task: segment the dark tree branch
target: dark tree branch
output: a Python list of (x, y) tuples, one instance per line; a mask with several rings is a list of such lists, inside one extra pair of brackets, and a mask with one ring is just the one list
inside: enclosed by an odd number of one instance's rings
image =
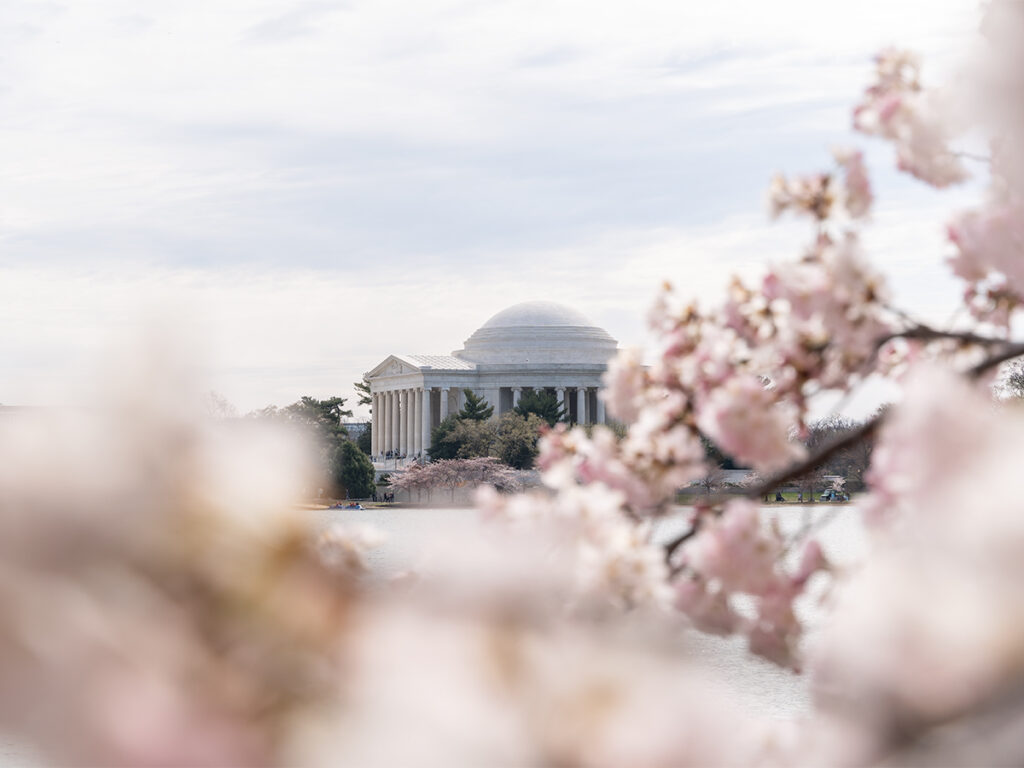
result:
[(907, 329), (889, 334), (880, 338), (876, 344), (876, 348), (879, 348), (889, 341), (900, 338), (914, 340), (926, 341), (949, 340), (958, 341), (965, 344), (972, 344), (982, 346), (991, 346), (1007, 344), (1007, 339), (984, 336), (965, 331), (949, 331), (936, 329), (917, 322), (915, 325)]
[(967, 370), (965, 374), (972, 378), (977, 378), (992, 368), (1017, 357), (1024, 355), (1024, 343), (1009, 344), (1004, 350), (989, 357)]
[[(743, 494), (746, 498), (757, 499), (781, 485), (794, 479), (814, 469), (840, 451), (874, 434), (883, 421), (884, 414), (879, 414), (858, 427), (827, 443), (804, 459), (752, 486)], [(894, 338), (909, 338), (931, 340), (950, 339), (969, 344), (978, 344), (987, 346), (1004, 345), (1003, 349), (990, 355), (980, 362), (963, 372), (969, 378), (976, 378), (1004, 362), (1024, 355), (1024, 343), (1011, 343), (1006, 340), (980, 336), (971, 333), (943, 331), (920, 325), (913, 328), (881, 339), (878, 346)], [(691, 531), (666, 544), (666, 562), (687, 539), (697, 533), (698, 527), (696, 523)], [(727, 496), (709, 497), (706, 501), (712, 505), (724, 502)]]
[(689, 530), (669, 542), (665, 546), (665, 562), (671, 569), (671, 560), (676, 551), (688, 540), (697, 534), (700, 529), (700, 517), (698, 516)]
[(802, 475), (814, 469), (836, 453), (862, 439), (869, 437), (874, 434), (884, 417), (880, 414), (854, 429), (827, 443), (803, 460), (793, 464), (780, 472), (768, 477), (763, 481), (749, 488), (745, 494), (747, 498), (756, 499), (781, 485)]

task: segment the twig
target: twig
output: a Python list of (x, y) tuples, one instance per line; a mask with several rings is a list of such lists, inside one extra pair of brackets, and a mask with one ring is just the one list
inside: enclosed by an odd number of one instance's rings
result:
[[(880, 413), (863, 424), (831, 441), (804, 459), (750, 487), (744, 494), (746, 498), (756, 500), (775, 488), (812, 470), (843, 449), (873, 435), (882, 423), (886, 414)], [(1007, 345), (1004, 349), (991, 355), (962, 373), (973, 380), (992, 368), (1016, 357), (1024, 356), (1024, 343), (1010, 343), (1005, 340), (979, 336), (963, 332), (944, 332), (922, 325), (901, 334), (894, 334), (879, 342), (879, 346), (889, 339), (903, 337), (935, 339), (950, 338), (966, 343), (990, 345), (999, 344)], [(672, 557), (679, 547), (699, 532), (701, 518), (698, 514), (691, 529), (665, 544), (665, 562), (670, 565)], [(706, 498), (705, 504), (714, 506), (725, 502), (729, 497), (720, 495)]]
[[(784, 483), (812, 470), (839, 451), (874, 433), (881, 424), (885, 414), (879, 414), (855, 429), (827, 444), (804, 460), (795, 464), (749, 489), (745, 496), (754, 499)], [(995, 340), (966, 333), (937, 331), (921, 325), (916, 331), (916, 338), (952, 338), (969, 343), (997, 343), (1008, 344), (1005, 349), (991, 355), (963, 373), (970, 378), (976, 378), (992, 368), (1008, 360), (1024, 355), (1024, 343), (1010, 344), (1003, 340)]]
[(699, 514), (695, 519), (690, 529), (666, 544), (665, 547), (665, 564), (671, 567), (671, 560), (676, 551), (688, 540), (694, 536), (699, 532), (701, 525), (701, 518)]

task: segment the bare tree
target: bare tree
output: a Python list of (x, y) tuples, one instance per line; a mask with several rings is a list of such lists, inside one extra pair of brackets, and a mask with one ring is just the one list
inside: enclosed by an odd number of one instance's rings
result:
[(994, 388), (998, 397), (1003, 400), (1024, 400), (1024, 360), (1016, 359), (1006, 364), (1001, 371)]
[(710, 469), (708, 473), (695, 484), (704, 491), (705, 495), (709, 495), (724, 488), (725, 480), (727, 476), (721, 465)]

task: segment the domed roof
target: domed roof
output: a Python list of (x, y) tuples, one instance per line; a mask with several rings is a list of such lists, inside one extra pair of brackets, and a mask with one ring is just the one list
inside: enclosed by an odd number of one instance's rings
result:
[(608, 359), (616, 353), (617, 343), (610, 335), (576, 310), (554, 302), (536, 301), (517, 304), (494, 315), (466, 340), (464, 349), (453, 353), (456, 357), (473, 362), (497, 365), (605, 365)]
[(567, 306), (553, 302), (543, 301), (532, 301), (517, 304), (502, 310), (485, 322), (482, 328), (572, 326), (570, 327), (595, 327), (593, 323), (581, 313)]

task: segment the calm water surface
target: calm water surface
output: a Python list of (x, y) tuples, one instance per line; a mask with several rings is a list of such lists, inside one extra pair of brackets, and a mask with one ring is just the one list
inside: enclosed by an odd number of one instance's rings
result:
[[(446, 533), (454, 537), (470, 534), (482, 524), (474, 509), (430, 508), (382, 508), (375, 510), (326, 510), (318, 515), (325, 522), (366, 523), (379, 529), (387, 535), (385, 543), (369, 555), (371, 566), (385, 576), (401, 571), (429, 569), (429, 541)], [(691, 639), (695, 653), (702, 663), (716, 671), (743, 704), (756, 713), (783, 718), (799, 715), (810, 708), (810, 698), (805, 679), (748, 654), (742, 638), (721, 638), (693, 631)], [(862, 558), (866, 551), (867, 542), (860, 515), (853, 505), (819, 505), (763, 507), (765, 521), (776, 520), (784, 535), (792, 535), (807, 525), (820, 526), (816, 534), (828, 558), (835, 564), (850, 564)], [(661, 521), (655, 533), (657, 541), (668, 541), (687, 528), (680, 508), (680, 514)], [(818, 614), (814, 601), (808, 599), (798, 604), (798, 615), (812, 627)]]
[[(386, 534), (386, 542), (370, 554), (370, 565), (383, 577), (405, 570), (429, 570), (428, 542), (434, 537), (469, 535), (482, 524), (473, 509), (413, 509), (392, 508), (373, 510), (325, 510), (314, 513), (318, 522), (325, 524), (336, 522), (371, 524)], [(810, 709), (810, 698), (805, 679), (747, 654), (741, 638), (720, 638), (692, 632), (692, 647), (700, 662), (715, 670), (744, 705), (753, 712), (780, 718), (794, 717)], [(777, 519), (783, 532), (789, 536), (806, 524), (825, 524), (818, 536), (829, 559), (838, 564), (855, 562), (865, 554), (867, 543), (859, 512), (852, 506), (794, 506), (764, 507), (765, 520)], [(35, 751), (0, 735), (0, 768), (28, 768), (42, 763)], [(685, 520), (679, 516), (661, 521), (656, 533), (658, 541), (667, 541), (685, 529)], [(813, 604), (798, 605), (800, 616), (813, 625), (816, 612)]]

